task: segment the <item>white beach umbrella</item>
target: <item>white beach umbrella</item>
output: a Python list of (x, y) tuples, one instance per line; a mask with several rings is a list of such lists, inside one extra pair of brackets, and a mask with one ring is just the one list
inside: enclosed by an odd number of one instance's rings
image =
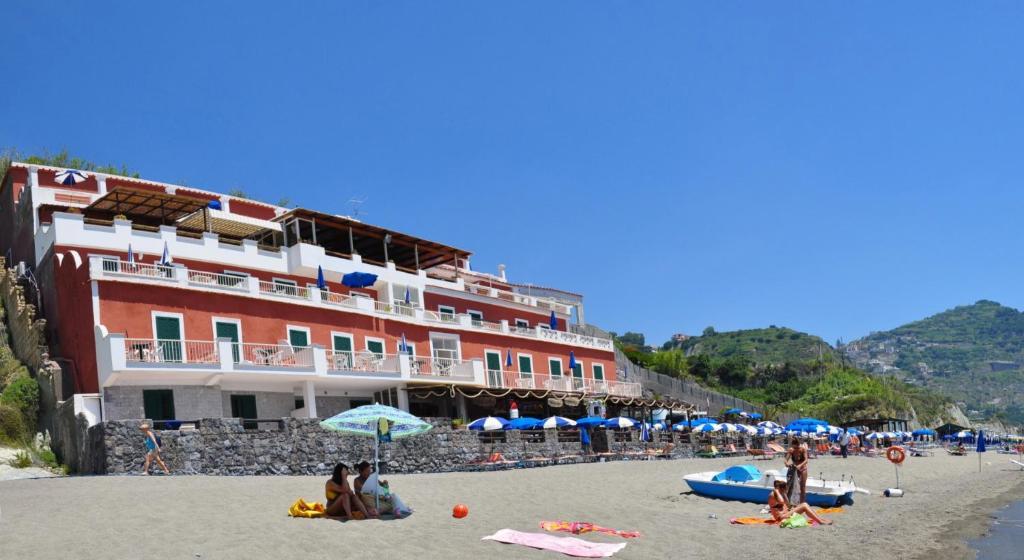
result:
[(837, 435), (843, 432), (843, 429), (839, 427), (831, 425), (829, 425), (827, 429), (828, 433), (831, 435)]
[(751, 435), (754, 435), (758, 433), (758, 428), (749, 425), (741, 424), (737, 424), (736, 427), (740, 432)]
[(576, 422), (570, 419), (558, 416), (552, 416), (544, 420), (541, 427), (545, 429), (551, 429), (556, 428), (576, 426)]
[(756, 426), (768, 428), (775, 429), (781, 428), (782, 427), (778, 424), (774, 422), (770, 421), (763, 421), (756, 424), (758, 425)]
[(714, 423), (705, 423), (694, 426), (692, 432), (714, 432), (719, 431), (719, 425)]
[(489, 416), (475, 420), (466, 426), (468, 429), (478, 431), (490, 431), (503, 430), (508, 423), (508, 421), (500, 417), (491, 417)]
[(85, 181), (88, 177), (84, 172), (68, 169), (56, 173), (55, 178), (56, 182), (63, 185), (74, 185)]
[(604, 423), (605, 427), (612, 428), (631, 428), (636, 426), (637, 422), (631, 419), (623, 417), (617, 417), (608, 420)]
[(725, 433), (737, 432), (738, 430), (737, 426), (733, 424), (729, 423), (719, 423), (717, 431)]

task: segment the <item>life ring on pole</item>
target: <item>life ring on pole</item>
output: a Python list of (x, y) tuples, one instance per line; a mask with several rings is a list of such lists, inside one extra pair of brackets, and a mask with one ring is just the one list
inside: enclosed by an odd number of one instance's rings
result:
[(887, 449), (886, 454), (886, 458), (891, 462), (896, 465), (900, 465), (904, 462), (906, 458), (906, 454), (903, 448), (899, 446), (892, 446)]

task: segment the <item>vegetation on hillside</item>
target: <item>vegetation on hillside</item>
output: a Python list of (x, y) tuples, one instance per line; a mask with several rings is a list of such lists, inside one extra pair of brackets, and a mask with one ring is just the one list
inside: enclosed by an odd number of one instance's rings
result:
[(1024, 313), (988, 300), (981, 300), (972, 305), (960, 306), (888, 331), (877, 332), (847, 345), (843, 350), (858, 367), (897, 376), (918, 386), (936, 389), (967, 405), (978, 417), (999, 419), (1018, 424), (1024, 424)]
[(0, 178), (6, 173), (7, 169), (12, 161), (19, 161), (25, 163), (67, 168), (137, 178), (139, 177), (139, 173), (122, 164), (118, 166), (111, 164), (101, 165), (80, 157), (70, 155), (66, 148), (54, 153), (44, 150), (41, 154), (25, 155), (14, 148), (0, 149)]
[(939, 421), (950, 401), (934, 392), (910, 386), (892, 377), (872, 375), (843, 363), (842, 357), (818, 337), (783, 328), (770, 328), (720, 333), (708, 328), (703, 335), (689, 339), (680, 344), (667, 343), (658, 351), (651, 351), (616, 340), (619, 347), (632, 360), (666, 375), (694, 380), (703, 385), (763, 405), (771, 414), (786, 411), (822, 417), (837, 422), (880, 416), (906, 417), (912, 410), (925, 421)]

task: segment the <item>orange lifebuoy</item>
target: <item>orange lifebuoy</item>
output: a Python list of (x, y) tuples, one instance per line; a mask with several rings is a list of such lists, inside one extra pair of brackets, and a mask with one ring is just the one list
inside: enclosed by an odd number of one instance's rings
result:
[(886, 458), (891, 462), (897, 465), (903, 463), (906, 457), (906, 454), (903, 448), (899, 446), (893, 446), (888, 448), (886, 452)]

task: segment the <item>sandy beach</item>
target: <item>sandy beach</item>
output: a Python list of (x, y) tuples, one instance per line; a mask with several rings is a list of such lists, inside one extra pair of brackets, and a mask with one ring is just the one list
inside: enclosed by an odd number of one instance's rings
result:
[[(285, 510), (298, 497), (321, 500), (323, 479), (311, 477), (80, 477), (0, 482), (0, 558), (202, 558), (209, 559), (360, 558), (554, 558), (562, 555), (479, 540), (502, 528), (537, 532), (540, 520), (579, 520), (642, 533), (615, 558), (900, 558), (958, 558), (974, 556), (962, 541), (985, 532), (991, 511), (1012, 500), (1024, 498), (1024, 472), (1011, 466), (1006, 455), (986, 454), (980, 475), (976, 456), (952, 457), (943, 453), (934, 457), (908, 459), (901, 472), (905, 498), (882, 498), (879, 491), (894, 484), (894, 467), (882, 458), (814, 459), (810, 471), (831, 478), (845, 474), (873, 492), (832, 517), (836, 525), (795, 530), (729, 524), (729, 517), (758, 515), (759, 505), (709, 499), (690, 494), (680, 477), (689, 472), (720, 469), (740, 461), (732, 459), (623, 462), (491, 472), (387, 476), (393, 487), (417, 512), (405, 520), (345, 522), (289, 518)], [(467, 519), (453, 520), (450, 508), (461, 501), (471, 509)], [(615, 536), (587, 535), (587, 540), (621, 542)], [(760, 468), (781, 468), (781, 460), (756, 462)]]

